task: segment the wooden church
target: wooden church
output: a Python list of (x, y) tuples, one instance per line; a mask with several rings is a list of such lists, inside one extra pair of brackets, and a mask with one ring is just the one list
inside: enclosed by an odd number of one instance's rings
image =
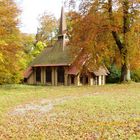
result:
[(35, 59), (31, 64), (29, 68), (25, 71), (24, 76), (24, 81), (28, 84), (32, 84), (39, 85), (37, 84), (46, 85), (50, 85), (54, 86), (61, 85), (66, 85), (64, 86), (73, 85), (79, 86), (82, 85), (104, 85), (106, 80), (106, 76), (110, 73), (109, 72), (105, 66), (101, 66), (98, 70), (95, 71), (91, 70), (84, 72), (83, 69), (87, 60), (84, 57), (84, 56), (79, 53), (79, 55), (74, 57), (71, 54), (70, 48), (67, 44), (68, 40), (66, 33), (67, 29), (66, 24), (64, 11), (62, 6), (61, 14), (58, 38), (54, 46), (50, 47), (48, 47), (38, 56)]

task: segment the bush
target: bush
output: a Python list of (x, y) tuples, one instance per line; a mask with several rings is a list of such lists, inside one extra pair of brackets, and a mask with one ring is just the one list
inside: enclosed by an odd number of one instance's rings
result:
[[(121, 70), (114, 65), (113, 65), (108, 68), (110, 72), (110, 74), (107, 78), (107, 83), (116, 83), (120, 82), (121, 72)], [(140, 69), (136, 69), (136, 70), (131, 71), (131, 77), (132, 81), (136, 82), (140, 82)]]
[(107, 78), (107, 83), (118, 83), (120, 81), (121, 71), (120, 69), (115, 66), (117, 65), (112, 65), (108, 68), (110, 73), (110, 74)]
[(138, 69), (131, 72), (131, 74), (132, 80), (136, 82), (140, 82), (140, 69)]

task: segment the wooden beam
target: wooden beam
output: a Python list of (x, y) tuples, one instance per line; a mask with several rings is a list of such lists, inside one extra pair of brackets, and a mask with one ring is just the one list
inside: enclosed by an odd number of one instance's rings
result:
[(102, 85), (101, 76), (102, 75), (98, 76), (98, 85)]
[(92, 76), (90, 74), (88, 78), (89, 80), (89, 85), (92, 86), (94, 85), (94, 80)]
[(68, 86), (69, 79), (67, 78), (69, 78), (67, 72), (67, 67), (65, 67), (64, 70), (64, 85), (67, 86)]
[(41, 67), (41, 84), (44, 84), (44, 67)]
[(81, 85), (80, 82), (80, 74), (78, 74), (75, 78), (75, 85), (80, 86)]
[(44, 67), (44, 84), (46, 84), (46, 67)]
[(33, 83), (36, 84), (36, 68), (33, 68)]
[(56, 85), (55, 84), (55, 70), (53, 66), (52, 68), (52, 86)]
[(57, 67), (55, 67), (54, 70), (54, 82), (55, 80), (54, 85), (57, 86), (58, 84), (58, 80), (57, 71)]

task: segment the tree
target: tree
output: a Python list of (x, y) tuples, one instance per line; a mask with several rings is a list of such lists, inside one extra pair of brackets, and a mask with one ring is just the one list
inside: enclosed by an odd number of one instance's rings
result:
[(35, 35), (33, 34), (27, 34), (23, 33), (21, 38), (22, 38), (21, 42), (22, 46), (23, 49), (21, 50), (23, 51), (22, 54), (22, 63), (24, 68), (27, 68), (33, 60), (34, 58), (35, 60), (35, 57), (41, 53), (45, 46), (45, 45), (44, 43), (40, 41), (36, 42), (35, 37)]
[[(133, 50), (130, 45), (134, 45), (135, 44), (130, 44), (130, 37), (128, 36), (133, 36), (134, 34), (134, 32), (132, 32), (131, 28), (133, 28), (135, 23), (137, 22), (137, 14), (139, 18), (139, 13), (138, 13), (140, 9), (136, 6), (140, 6), (138, 2), (139, 1), (135, 1), (123, 0), (118, 3), (122, 5), (118, 8), (118, 13), (121, 8), (122, 13), (121, 11), (121, 15), (122, 14), (121, 18), (122, 24), (120, 28), (122, 29), (122, 32), (119, 33), (119, 32), (112, 29), (111, 32), (113, 37), (120, 52), (121, 58), (121, 81), (129, 81), (131, 80), (130, 73), (130, 55), (131, 55), (130, 51), (134, 51)], [(115, 24), (114, 20), (113, 7), (113, 0), (108, 0), (108, 7), (109, 17), (111, 22), (111, 26), (114, 26)], [(114, 12), (116, 10), (115, 8)]]
[(53, 42), (56, 36), (57, 32), (57, 22), (56, 18), (52, 15), (49, 14), (45, 12), (44, 14), (39, 17), (40, 26), (38, 28), (36, 36), (36, 42), (40, 42), (45, 43), (46, 47), (47, 45), (51, 45), (55, 42)]
[(31, 63), (35, 56), (34, 54), (35, 46), (36, 46), (35, 41), (35, 35), (33, 34), (28, 34), (22, 33), (21, 36), (22, 39), (21, 42), (23, 50), (22, 57), (22, 61), (24, 68), (28, 68), (26, 67)]
[[(71, 45), (79, 47), (84, 49), (85, 53), (89, 54), (91, 61), (94, 57), (96, 61), (104, 62), (104, 60), (107, 60), (112, 61), (112, 57), (114, 59), (116, 55), (117, 54), (119, 61), (117, 60), (120, 64), (121, 68), (121, 76), (120, 80), (124, 82), (126, 81), (130, 81), (131, 80), (130, 71), (132, 67), (134, 60), (135, 59), (139, 60), (138, 59), (140, 56), (139, 42), (140, 34), (140, 27), (139, 22), (140, 16), (139, 11), (140, 13), (140, 5), (139, 0), (129, 1), (131, 0), (117, 0), (119, 1), (113, 0), (82, 0), (80, 4), (79, 18), (77, 18), (74, 26), (73, 27), (72, 35), (71, 40)], [(137, 62), (139, 65), (138, 60)], [(136, 54), (137, 58), (135, 56)]]
[(31, 53), (34, 58), (42, 52), (45, 46), (41, 41), (39, 41), (35, 44), (37, 45), (34, 45), (34, 47)]
[[(94, 67), (96, 70), (105, 60), (109, 60), (109, 57), (112, 57), (116, 54), (112, 52), (113, 42), (113, 38), (112, 40), (111, 35), (108, 31), (105, 20), (106, 18), (104, 15), (103, 17), (101, 12), (96, 10), (97, 4), (95, 4), (93, 8), (92, 6), (92, 10), (80, 9), (83, 11), (79, 12), (72, 12), (71, 17), (72, 28), (69, 34), (70, 38), (70, 43), (72, 50), (73, 54), (75, 55), (76, 52), (79, 52), (79, 48), (86, 55), (88, 60), (87, 63), (87, 67)], [(108, 39), (105, 38), (110, 38), (110, 40)]]
[(18, 28), (17, 27), (19, 22), (18, 19), (19, 11), (14, 1), (12, 0), (1, 0), (0, 3), (0, 84), (5, 83), (10, 83), (19, 82), (21, 77), (21, 72), (20, 61), (18, 61), (20, 58), (21, 49), (20, 38), (20, 32)]

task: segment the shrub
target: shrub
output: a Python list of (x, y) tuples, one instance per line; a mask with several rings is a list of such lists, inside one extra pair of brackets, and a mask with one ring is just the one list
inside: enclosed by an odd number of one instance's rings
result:
[(133, 81), (138, 82), (140, 82), (140, 68), (138, 69), (137, 69), (131, 72), (131, 76)]

